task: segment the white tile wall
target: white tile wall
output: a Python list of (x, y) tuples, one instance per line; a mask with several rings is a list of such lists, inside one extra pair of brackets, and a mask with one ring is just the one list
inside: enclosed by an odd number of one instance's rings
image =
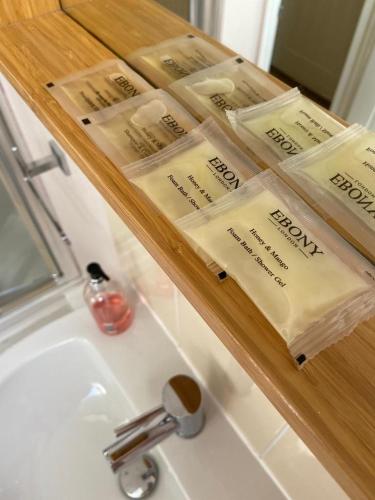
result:
[(283, 419), (217, 337), (181, 293), (177, 295), (179, 328), (175, 333), (175, 338), (185, 354), (192, 362), (203, 378), (209, 390), (230, 417), (233, 422), (247, 439), (249, 444), (257, 453), (261, 453), (269, 443), (280, 431), (285, 424)]
[(145, 299), (158, 318), (169, 332), (178, 332), (176, 295), (177, 290), (169, 278), (155, 261), (139, 242), (134, 237), (130, 231), (117, 215), (109, 209), (109, 215), (111, 219), (111, 226), (115, 236), (114, 237), (119, 253), (121, 268), (123, 275), (131, 279), (133, 284), (137, 290)]
[(349, 498), (346, 495), (293, 430), (289, 428), (287, 432), (283, 435), (276, 445), (271, 448), (264, 458), (264, 461), (282, 486), (288, 493), (291, 498), (298, 500), (345, 500)]
[(252, 450), (257, 455), (290, 498), (294, 500), (347, 500), (347, 496), (299, 438), (288, 426), (285, 421), (190, 304), (177, 289), (158, 265), (134, 237), (118, 217), (110, 213), (111, 223), (117, 245), (120, 250), (122, 268), (136, 286), (170, 334), (180, 349), (200, 375), (202, 381), (223, 408), (234, 426)]

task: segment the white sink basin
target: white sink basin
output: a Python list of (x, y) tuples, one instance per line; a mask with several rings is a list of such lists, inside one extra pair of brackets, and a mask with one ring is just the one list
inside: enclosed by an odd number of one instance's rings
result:
[[(26, 361), (2, 379), (0, 386), (0, 423), (1, 427), (0, 448), (0, 500), (100, 500), (123, 499), (123, 495), (119, 490), (117, 480), (101, 453), (102, 449), (114, 440), (113, 428), (133, 413), (120, 386), (96, 349), (85, 339), (73, 338), (58, 343)], [(154, 499), (185, 498), (179, 493), (173, 478), (162, 477), (162, 485), (154, 495)], [(18, 350), (17, 346), (0, 358), (4, 360)], [(168, 471), (162, 470), (163, 477)]]
[[(114, 441), (113, 428), (123, 421), (160, 404), (162, 387), (170, 377), (178, 373), (193, 374), (163, 330), (144, 305), (138, 304), (133, 325), (125, 334), (114, 337), (107, 337), (99, 332), (87, 309), (79, 309), (48, 325), (19, 342), (0, 355), (0, 500), (120, 500), (124, 498), (117, 481), (102, 453), (102, 449)], [(151, 454), (157, 459), (160, 473), (159, 484), (150, 500), (227, 500), (231, 499), (282, 500), (284, 496), (237, 435), (223, 414), (209, 396), (205, 394), (206, 427), (196, 438), (184, 440), (173, 434)]]

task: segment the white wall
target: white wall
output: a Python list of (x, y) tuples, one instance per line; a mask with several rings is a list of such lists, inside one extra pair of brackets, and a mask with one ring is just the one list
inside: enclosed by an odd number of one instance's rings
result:
[(357, 91), (354, 97), (347, 116), (347, 120), (351, 123), (360, 123), (375, 131), (375, 40), (365, 69)]
[(340, 79), (333, 101), (331, 109), (351, 123), (360, 123), (375, 131), (375, 15), (375, 0), (365, 0), (365, 2), (358, 22), (357, 27)]
[(273, 49), (273, 44), (277, 27), (278, 13), (281, 0), (222, 0), (222, 19), (220, 33), (220, 41), (252, 62), (268, 71), (270, 65)]

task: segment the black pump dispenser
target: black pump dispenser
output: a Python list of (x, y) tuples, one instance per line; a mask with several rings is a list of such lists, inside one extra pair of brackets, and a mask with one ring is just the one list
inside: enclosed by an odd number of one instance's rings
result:
[(90, 276), (92, 280), (98, 281), (102, 281), (103, 279), (107, 281), (111, 280), (110, 279), (104, 272), (99, 264), (95, 262), (89, 263), (86, 269)]

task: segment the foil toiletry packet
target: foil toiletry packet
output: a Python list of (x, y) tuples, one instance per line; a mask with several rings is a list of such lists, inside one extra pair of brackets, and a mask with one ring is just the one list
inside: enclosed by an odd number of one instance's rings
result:
[(161, 150), (199, 124), (176, 100), (163, 90), (158, 89), (150, 91), (101, 111), (80, 117), (81, 123), (89, 136), (108, 157), (119, 167), (149, 156)]
[(360, 125), (355, 124), (342, 131), (333, 138), (314, 148), (300, 155), (281, 162), (279, 166), (282, 172), (298, 184), (302, 195), (306, 195), (320, 206), (325, 213), (335, 221), (361, 245), (361, 250), (375, 262), (375, 132), (370, 131)]
[(140, 49), (127, 56), (127, 60), (132, 66), (143, 74), (151, 81), (162, 88), (166, 88), (169, 84), (178, 79), (182, 78), (202, 69), (218, 63), (230, 57), (224, 52), (203, 39), (191, 34), (187, 34), (182, 36), (166, 40), (158, 44)]
[(148, 196), (152, 201), (166, 217), (173, 221), (205, 206), (216, 200), (229, 192), (239, 188), (244, 182), (259, 172), (259, 168), (249, 160), (225, 134), (212, 118), (207, 120), (180, 139), (158, 153), (138, 162), (122, 168), (124, 175)]
[(294, 88), (267, 102), (243, 109), (227, 112), (228, 119), (235, 131), (248, 147), (256, 153), (264, 162), (273, 168), (280, 161), (298, 154), (329, 139), (346, 128), (309, 99), (303, 96), (298, 89)]
[(83, 114), (101, 110), (147, 91), (152, 90), (154, 88), (120, 59), (110, 59), (81, 71), (69, 75), (61, 79), (46, 84), (47, 89), (60, 104), (72, 117), (76, 118)]
[(375, 282), (371, 277), (374, 267), (356, 251), (309, 208), (276, 174), (269, 170), (255, 176), (236, 190), (210, 205), (179, 220), (177, 224), (192, 240), (239, 284), (284, 340), (297, 364), (302, 365), (322, 350), (350, 333), (359, 322), (367, 319), (375, 313)]
[(283, 89), (262, 71), (242, 58), (237, 56), (221, 63), (193, 74), (175, 82), (168, 87), (183, 102), (191, 112), (201, 120), (211, 115), (217, 118), (225, 125), (229, 125), (226, 115), (226, 111), (244, 107), (266, 101), (282, 93)]

